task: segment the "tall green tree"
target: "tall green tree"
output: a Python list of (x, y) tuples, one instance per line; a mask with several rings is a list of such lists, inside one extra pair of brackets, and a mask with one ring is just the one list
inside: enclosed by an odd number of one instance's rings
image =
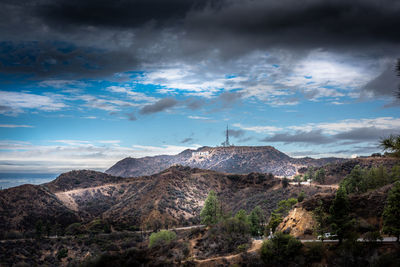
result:
[(249, 216), (249, 221), (250, 225), (251, 233), (253, 236), (258, 236), (262, 235), (265, 221), (264, 218), (264, 216), (261, 208), (259, 207), (261, 206), (256, 206), (251, 212)]
[(342, 187), (349, 193), (362, 193), (367, 191), (367, 187), (364, 181), (365, 173), (362, 168), (358, 165), (352, 169), (352, 170), (349, 175), (347, 175), (343, 181), (342, 180), (341, 187)]
[(398, 180), (394, 185), (390, 191), (388, 195), (386, 204), (383, 213), (383, 232), (394, 235), (397, 237), (397, 242), (399, 242), (400, 236), (400, 183)]
[(242, 209), (238, 211), (235, 216), (236, 219), (241, 222), (246, 223), (248, 222), (248, 219), (246, 211), (243, 209)]
[(200, 215), (203, 224), (210, 225), (217, 223), (220, 217), (219, 202), (217, 198), (216, 193), (212, 190), (211, 190), (208, 195), (202, 210), (201, 211)]
[(334, 200), (330, 208), (330, 215), (329, 220), (332, 231), (337, 237), (339, 241), (340, 245), (345, 237), (346, 238), (351, 232), (352, 230), (352, 223), (351, 219), (349, 215), (350, 210), (350, 206), (348, 198), (346, 191), (344, 187), (340, 187), (337, 192)]
[(326, 174), (325, 176), (325, 171), (323, 168), (319, 170), (315, 173), (315, 181), (321, 184), (325, 182), (325, 180)]
[(319, 200), (318, 205), (318, 207), (314, 209), (313, 214), (313, 216), (316, 222), (315, 230), (317, 234), (318, 235), (322, 237), (321, 240), (322, 242), (324, 238), (324, 234), (327, 232), (328, 228), (328, 217), (324, 209), (322, 200)]

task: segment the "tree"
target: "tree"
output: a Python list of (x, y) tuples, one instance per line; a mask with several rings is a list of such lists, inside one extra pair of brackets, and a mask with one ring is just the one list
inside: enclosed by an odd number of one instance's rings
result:
[(220, 216), (219, 205), (218, 200), (216, 194), (213, 190), (211, 190), (208, 195), (203, 208), (201, 211), (200, 216), (202, 219), (202, 223), (208, 225), (214, 224), (217, 223)]
[(302, 176), (301, 175), (298, 175), (294, 176), (293, 180), (296, 182), (301, 182), (302, 180)]
[(345, 237), (346, 238), (352, 229), (352, 222), (350, 216), (349, 217), (350, 207), (348, 197), (346, 191), (344, 187), (340, 187), (337, 192), (334, 200), (330, 208), (330, 215), (329, 220), (332, 231), (337, 237), (339, 241), (340, 245)]
[(289, 179), (288, 181), (287, 177), (284, 177), (282, 180), (282, 184), (283, 188), (286, 188), (289, 184)]
[(394, 136), (396, 135), (390, 135), (389, 137), (385, 138), (380, 141), (380, 147), (385, 151), (389, 151), (392, 155), (396, 157), (400, 157), (400, 135)]
[(315, 230), (318, 236), (321, 236), (321, 241), (323, 241), (325, 232), (327, 231), (328, 227), (328, 217), (324, 209), (322, 200), (319, 200), (318, 207), (314, 209), (313, 214), (313, 216), (316, 222)]
[(341, 184), (341, 188), (342, 187), (349, 193), (361, 193), (366, 192), (367, 189), (365, 183), (363, 182), (363, 178), (365, 175), (362, 169), (359, 165), (356, 165), (352, 170), (349, 175), (347, 175)]
[(249, 221), (250, 225), (251, 233), (253, 236), (258, 236), (262, 235), (263, 232), (264, 218), (262, 211), (260, 207), (261, 206), (256, 206), (251, 212), (249, 216)]
[(310, 180), (314, 180), (314, 171), (313, 167), (309, 167), (307, 170), (307, 171), (304, 176), (304, 179), (305, 181)]
[(39, 219), (36, 223), (35, 226), (35, 233), (38, 238), (39, 238), (43, 235), (44, 227), (42, 220)]
[(246, 223), (248, 222), (248, 220), (246, 212), (244, 209), (239, 210), (236, 214), (235, 217), (239, 222)]
[(325, 171), (323, 168), (319, 170), (315, 173), (315, 181), (321, 184), (325, 182)]
[(399, 221), (400, 215), (400, 183), (398, 180), (394, 185), (390, 191), (388, 195), (386, 204), (384, 208), (383, 215), (383, 231), (386, 233), (395, 235), (397, 238), (397, 242), (399, 242), (400, 236), (400, 219)]
[(289, 211), (293, 205), (297, 203), (297, 199), (293, 198), (289, 198), (288, 200), (281, 200), (278, 204), (278, 208), (274, 210), (271, 214), (268, 225), (267, 224), (267, 229), (271, 229), (274, 233), (279, 224), (283, 221), (283, 217), (286, 216)]

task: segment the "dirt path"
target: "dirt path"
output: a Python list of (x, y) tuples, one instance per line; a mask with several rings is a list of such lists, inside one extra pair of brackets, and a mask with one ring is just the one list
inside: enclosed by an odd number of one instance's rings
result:
[[(220, 261), (225, 260), (233, 260), (240, 257), (242, 253), (236, 253), (238, 254), (234, 254), (228, 255), (215, 257), (202, 260), (196, 259), (194, 259), (194, 262), (200, 266), (209, 266), (213, 264), (218, 264)], [(255, 253), (260, 250), (263, 240), (253, 240), (251, 247), (247, 250), (247, 253)]]

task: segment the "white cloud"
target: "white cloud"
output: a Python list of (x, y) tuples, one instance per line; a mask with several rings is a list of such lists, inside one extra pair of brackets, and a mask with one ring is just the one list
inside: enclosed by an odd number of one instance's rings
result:
[(98, 143), (107, 144), (118, 144), (122, 141), (118, 140), (101, 140), (97, 142), (100, 142)]
[(51, 142), (57, 143), (61, 143), (74, 146), (75, 145), (80, 145), (87, 144), (91, 143), (89, 141), (79, 140), (54, 140)]
[(7, 124), (0, 124), (0, 128), (33, 128), (33, 126), (29, 125), (23, 125)]
[(232, 125), (243, 130), (251, 131), (259, 133), (263, 133), (276, 132), (282, 130), (282, 128), (280, 128), (273, 126), (245, 126), (239, 123), (236, 123)]
[(295, 58), (282, 50), (275, 50), (268, 53), (261, 51), (253, 52), (236, 59), (225, 61), (220, 60), (217, 56), (212, 60), (202, 61), (195, 65), (177, 64), (159, 67), (155, 66), (147, 71), (138, 82), (145, 84), (156, 84), (164, 87), (158, 90), (159, 93), (172, 94), (179, 92), (185, 95), (212, 98), (217, 96), (220, 92), (225, 91), (237, 90), (242, 93), (243, 98), (256, 98), (272, 106), (297, 105), (300, 101), (287, 100), (288, 96), (292, 96), (298, 93), (302, 94), (312, 101), (319, 101), (324, 98), (340, 98), (359, 95), (360, 88), (373, 79), (382, 71), (383, 63), (347, 55), (343, 55), (331, 53), (317, 49), (303, 57)]
[(96, 97), (98, 96), (88, 95), (79, 95), (81, 96), (77, 96), (74, 100), (82, 100), (86, 102), (85, 106), (90, 108), (99, 109), (111, 112), (121, 111), (121, 107), (135, 107), (142, 106), (141, 104), (115, 99)]
[(208, 120), (211, 118), (200, 116), (188, 116), (189, 119), (202, 120)]
[(365, 119), (367, 118), (355, 119), (350, 119), (342, 120), (338, 122), (324, 123), (310, 123), (303, 125), (286, 127), (289, 129), (304, 131), (309, 131), (319, 129), (323, 131), (328, 134), (335, 134), (348, 131), (353, 129), (370, 127), (374, 127), (378, 129), (388, 130), (393, 129), (400, 130), (400, 118), (386, 117), (377, 117), (379, 118)]
[(58, 95), (51, 95), (47, 96), (41, 95), (22, 92), (18, 92), (0, 91), (0, 106), (2, 107), (0, 110), (0, 114), (11, 115), (17, 115), (18, 113), (22, 113), (26, 109), (38, 109), (44, 111), (56, 111), (61, 109), (67, 107), (67, 105), (61, 102)]
[(105, 89), (111, 92), (118, 93), (122, 93), (127, 95), (129, 99), (139, 102), (143, 102), (150, 103), (156, 102), (158, 99), (154, 97), (150, 96), (147, 96), (146, 94), (134, 91), (135, 90), (131, 87), (129, 86), (123, 87), (125, 86), (110, 86)]

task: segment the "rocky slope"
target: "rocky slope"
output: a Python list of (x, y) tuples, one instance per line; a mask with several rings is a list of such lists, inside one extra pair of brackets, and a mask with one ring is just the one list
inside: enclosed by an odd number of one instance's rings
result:
[(346, 161), (345, 159), (331, 158), (322, 159), (302, 158), (292, 158), (271, 146), (256, 146), (252, 147), (246, 146), (233, 146), (231, 147), (202, 147), (196, 150), (186, 150), (176, 155), (172, 156), (163, 155), (159, 156), (139, 158), (126, 158), (118, 162), (106, 171), (106, 173), (117, 176), (128, 177), (150, 175), (161, 171), (169, 167), (177, 164), (197, 168), (213, 170), (221, 172), (243, 174), (252, 172), (269, 173), (280, 176), (290, 176), (295, 174), (299, 168), (309, 166), (321, 166), (330, 163), (342, 162)]

